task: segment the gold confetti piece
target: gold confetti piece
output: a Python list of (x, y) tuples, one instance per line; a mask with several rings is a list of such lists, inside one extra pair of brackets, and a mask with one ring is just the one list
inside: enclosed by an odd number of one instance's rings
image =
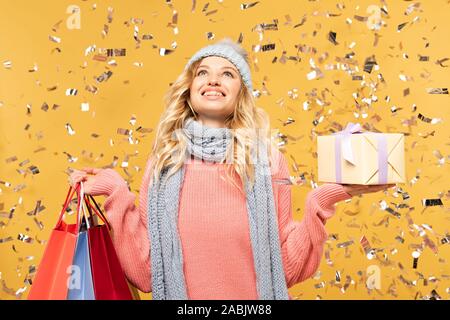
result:
[(85, 102), (81, 103), (81, 110), (82, 112), (86, 112), (89, 111), (90, 105), (89, 107), (89, 103)]
[(365, 236), (362, 236), (360, 240), (360, 242), (363, 248), (364, 252), (369, 260), (373, 259), (375, 256), (375, 250), (372, 249), (369, 242)]
[(112, 76), (113, 72), (111, 71), (106, 71), (96, 78), (96, 81), (99, 83), (105, 81), (106, 81)]
[(418, 251), (414, 251), (412, 252), (413, 262), (413, 269), (417, 269), (418, 259), (420, 255), (420, 252)]
[(430, 118), (423, 116), (420, 112), (418, 115), (418, 118), (424, 122), (428, 123), (435, 124), (442, 122), (442, 119), (438, 118)]
[(26, 184), (20, 184), (15, 187), (13, 189), (14, 192), (18, 192), (26, 188)]
[(164, 48), (160, 48), (159, 51), (160, 56), (165, 56), (172, 53), (174, 50)]
[(408, 16), (409, 15), (415, 11), (419, 11), (419, 9), (421, 4), (420, 2), (416, 2), (418, 3), (414, 3), (409, 5), (408, 6), (405, 11), (404, 14)]
[(283, 122), (283, 126), (285, 126), (295, 122), (296, 121), (292, 118), (290, 117), (289, 116), (287, 120)]
[(77, 89), (73, 89), (69, 88), (70, 89), (66, 89), (66, 96), (73, 96), (77, 95), (78, 91)]
[(16, 156), (12, 156), (6, 159), (6, 163), (10, 163), (16, 161), (18, 158)]
[(133, 127), (136, 123), (136, 116), (134, 115), (132, 115), (129, 121), (129, 122)]
[(424, 207), (433, 206), (442, 206), (443, 204), (442, 200), (440, 199), (422, 199), (422, 204)]
[(94, 55), (93, 58), (93, 60), (99, 61), (103, 62), (107, 60), (107, 56), (96, 54), (98, 55)]
[(315, 288), (318, 289), (326, 287), (325, 286), (325, 282), (323, 282), (325, 281), (321, 282), (317, 284), (314, 285)]
[(108, 23), (112, 23), (113, 19), (113, 15), (114, 9), (112, 7), (108, 7), (108, 12), (107, 21)]
[(33, 151), (35, 153), (43, 151), (47, 150), (46, 149), (45, 147), (39, 147), (39, 148)]
[(46, 113), (47, 111), (49, 108), (49, 106), (48, 105), (45, 101), (41, 107), (41, 110), (45, 111)]
[(78, 159), (77, 157), (73, 156), (68, 153), (64, 151), (63, 152), (67, 157), (69, 162), (72, 163), (76, 162)]
[(94, 53), (96, 49), (96, 45), (94, 44), (95, 45), (91, 45), (85, 49), (85, 56), (87, 56), (92, 53)]
[(329, 31), (328, 36), (328, 40), (335, 45), (336, 45), (340, 44), (336, 41), (337, 34), (335, 32), (331, 31)]
[(98, 88), (92, 85), (86, 85), (85, 90), (94, 94), (96, 94), (98, 90)]
[(337, 244), (337, 248), (345, 248), (353, 244), (354, 242), (355, 241), (351, 240), (349, 241), (348, 241), (340, 243)]
[(143, 63), (141, 62), (134, 62), (133, 65), (137, 67), (142, 67), (143, 65)]
[(376, 61), (374, 56), (366, 58), (364, 65), (364, 71), (368, 73), (371, 73), (373, 68), (376, 64)]
[(105, 52), (107, 56), (110, 57), (115, 56), (113, 57), (122, 56), (126, 56), (126, 48), (109, 48), (105, 49), (99, 49), (99, 54), (104, 54)]
[(36, 216), (35, 218), (34, 216), (34, 221), (40, 230), (43, 230), (44, 228), (44, 226), (42, 222), (37, 220)]
[(61, 43), (61, 39), (60, 38), (55, 36), (49, 35), (49, 40), (51, 40), (53, 42), (57, 43)]
[(53, 91), (57, 89), (57, 88), (56, 84), (55, 86), (49, 87), (48, 86), (47, 91)]
[(11, 69), (12, 67), (12, 62), (9, 60), (7, 60), (3, 62), (3, 65), (5, 69)]
[(33, 175), (38, 174), (40, 172), (38, 168), (35, 166), (30, 166), (28, 169)]
[(36, 203), (36, 204), (35, 208), (31, 211), (26, 214), (29, 216), (35, 216), (40, 212), (44, 210), (45, 210), (45, 206), (41, 205), (41, 200), (38, 200)]
[(0, 238), (0, 243), (3, 243), (15, 240), (12, 238), (14, 237), (9, 237), (5, 238)]
[(28, 71), (29, 73), (38, 71), (38, 65), (37, 67), (36, 62), (31, 70), (30, 68)]
[(138, 127), (136, 130), (137, 132), (142, 133), (150, 133), (154, 130), (150, 128), (148, 128)]
[(397, 32), (399, 32), (409, 23), (407, 22), (400, 24), (397, 26)]
[(127, 129), (119, 128), (117, 130), (117, 134), (128, 135), (132, 132), (131, 131)]
[(34, 240), (30, 237), (21, 233), (19, 233), (17, 239), (25, 243), (27, 243), (32, 244)]
[(427, 93), (430, 94), (449, 94), (448, 92), (448, 88), (427, 88)]
[(75, 132), (70, 124), (71, 123), (66, 123), (65, 126), (69, 135), (74, 135), (75, 133)]
[(244, 3), (240, 5), (241, 10), (245, 10), (253, 7), (259, 3), (259, 1), (255, 1), (257, 2), (248, 3)]
[(450, 60), (449, 58), (442, 58), (444, 59), (439, 59), (435, 61), (436, 64), (441, 66), (442, 67), (448, 67), (448, 65), (444, 65), (444, 62), (448, 62), (446, 61)]

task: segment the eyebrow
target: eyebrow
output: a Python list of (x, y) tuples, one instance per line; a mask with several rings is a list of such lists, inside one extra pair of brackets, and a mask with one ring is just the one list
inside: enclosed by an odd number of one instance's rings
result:
[[(225, 66), (220, 69), (230, 69), (236, 72), (238, 71), (234, 68), (229, 66)], [(205, 65), (201, 65), (196, 69), (199, 69), (203, 67), (203, 68), (207, 68), (210, 69), (209, 66)]]

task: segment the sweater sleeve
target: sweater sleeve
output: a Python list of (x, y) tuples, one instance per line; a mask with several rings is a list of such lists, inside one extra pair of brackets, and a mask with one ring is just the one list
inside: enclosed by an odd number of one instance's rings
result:
[(112, 239), (121, 265), (127, 278), (135, 287), (144, 292), (151, 292), (151, 274), (150, 251), (150, 243), (148, 238), (147, 213), (147, 192), (151, 177), (149, 170), (150, 161), (148, 161), (141, 185), (139, 199), (139, 207), (135, 205), (135, 195), (129, 191), (128, 186), (119, 174), (103, 174), (98, 177), (93, 188), (93, 192), (101, 193), (107, 197), (105, 201), (104, 206), (108, 220), (112, 227)]
[[(273, 181), (274, 189), (275, 204), (277, 208), (280, 239), (283, 263), (286, 278), (287, 286), (291, 287), (296, 284), (307, 279), (313, 275), (319, 266), (322, 257), (324, 244), (327, 239), (327, 234), (325, 227), (326, 220), (332, 217), (335, 212), (334, 204), (339, 201), (351, 198), (349, 194), (345, 192), (342, 185), (338, 184), (325, 184), (309, 192), (306, 199), (303, 221), (297, 221), (293, 220), (292, 212), (291, 193), (291, 185), (281, 184)], [(274, 179), (289, 179), (289, 171), (286, 159), (279, 151), (276, 150), (278, 161), (275, 161), (278, 167), (273, 176)]]

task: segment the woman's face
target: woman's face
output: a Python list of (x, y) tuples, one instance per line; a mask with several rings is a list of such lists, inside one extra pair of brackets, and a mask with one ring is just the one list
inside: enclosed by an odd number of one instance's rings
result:
[(241, 86), (241, 82), (240, 75), (237, 69), (231, 62), (224, 58), (215, 56), (211, 56), (202, 59), (195, 72), (193, 81), (190, 87), (190, 99), (192, 107), (197, 114), (200, 122), (205, 125), (213, 127), (224, 127), (224, 122), (227, 117), (234, 112), (237, 103), (237, 99)]

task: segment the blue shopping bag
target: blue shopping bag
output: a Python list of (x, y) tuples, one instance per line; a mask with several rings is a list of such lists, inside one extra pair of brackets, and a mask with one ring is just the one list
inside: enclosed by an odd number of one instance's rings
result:
[(89, 228), (89, 221), (86, 216), (83, 190), (81, 190), (79, 201), (83, 201), (80, 205), (82, 214), (80, 214), (82, 220), (77, 239), (73, 261), (71, 268), (68, 272), (70, 275), (68, 279), (68, 289), (67, 300), (95, 300), (94, 288), (93, 285), (90, 254), (88, 235), (87, 229)]

